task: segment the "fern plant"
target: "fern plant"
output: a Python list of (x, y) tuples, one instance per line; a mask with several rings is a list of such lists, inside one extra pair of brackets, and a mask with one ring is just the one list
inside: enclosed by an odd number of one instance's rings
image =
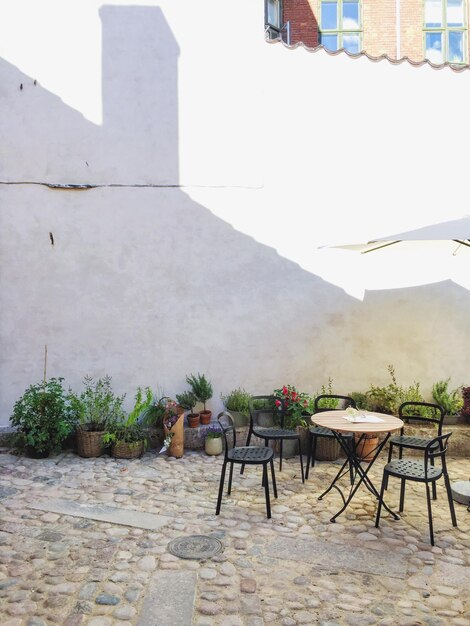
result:
[(460, 413), (463, 407), (462, 387), (457, 388), (452, 391), (448, 389), (450, 381), (450, 378), (436, 382), (433, 386), (432, 393), (434, 401), (442, 407), (447, 415), (455, 415)]
[(204, 374), (199, 374), (199, 372), (196, 376), (192, 374), (186, 377), (186, 382), (190, 385), (191, 389), (197, 400), (203, 404), (203, 410), (206, 411), (206, 402), (212, 398), (213, 392), (211, 382), (207, 380)]

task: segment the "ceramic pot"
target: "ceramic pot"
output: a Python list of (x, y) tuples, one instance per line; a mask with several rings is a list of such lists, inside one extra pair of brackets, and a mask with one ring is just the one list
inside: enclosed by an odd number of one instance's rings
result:
[(359, 442), (361, 435), (359, 434), (355, 434), (356, 452), (361, 461), (369, 462), (373, 459), (374, 453), (378, 445), (378, 436), (375, 434), (368, 434), (362, 435), (362, 439), (359, 444)]
[(189, 428), (195, 428), (199, 426), (200, 422), (200, 416), (197, 412), (197, 414), (191, 414), (191, 413), (187, 415), (188, 424)]
[(205, 450), (206, 454), (211, 455), (219, 455), (222, 453), (223, 449), (222, 437), (213, 437), (205, 439)]
[(200, 424), (202, 425), (206, 425), (210, 424), (211, 420), (212, 412), (208, 410), (204, 411), (199, 412)]

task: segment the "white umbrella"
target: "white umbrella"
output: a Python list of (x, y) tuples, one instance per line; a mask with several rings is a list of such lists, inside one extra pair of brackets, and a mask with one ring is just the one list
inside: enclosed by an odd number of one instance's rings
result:
[(338, 285), (351, 295), (363, 299), (365, 291), (404, 288), (441, 282), (450, 280), (470, 290), (470, 217), (464, 216), (463, 218), (438, 224), (428, 225), (419, 229), (395, 234), (365, 243), (327, 247), (321, 249), (318, 258), (318, 274), (328, 281)]

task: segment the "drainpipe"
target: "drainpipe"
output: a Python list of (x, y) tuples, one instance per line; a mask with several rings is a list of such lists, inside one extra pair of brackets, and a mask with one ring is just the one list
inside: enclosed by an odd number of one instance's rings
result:
[(396, 30), (396, 58), (398, 61), (401, 57), (401, 0), (395, 0), (396, 14), (396, 22), (395, 26)]

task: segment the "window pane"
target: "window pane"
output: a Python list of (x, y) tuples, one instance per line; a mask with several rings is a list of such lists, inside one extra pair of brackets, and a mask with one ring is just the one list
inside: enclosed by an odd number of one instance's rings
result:
[(438, 33), (428, 32), (426, 35), (426, 58), (434, 64), (438, 64), (443, 63), (442, 42), (442, 33)]
[(351, 1), (344, 1), (343, 4), (343, 29), (347, 30), (359, 28), (359, 3)]
[(336, 30), (338, 27), (338, 19), (337, 2), (322, 2), (321, 11), (321, 28), (329, 30)]
[(343, 34), (343, 45), (344, 49), (351, 53), (359, 53), (360, 51), (359, 34), (347, 33), (349, 34)]
[(425, 27), (440, 27), (442, 24), (442, 0), (426, 0), (425, 5)]
[(463, 41), (463, 32), (455, 31), (450, 31), (448, 34), (449, 37), (448, 42), (448, 61), (452, 63), (460, 63), (464, 62)]
[(464, 25), (464, 13), (463, 0), (447, 0), (447, 25), (451, 27), (456, 27)]
[(279, 28), (281, 27), (280, 20), (280, 4), (279, 0), (267, 0), (267, 18), (268, 24)]
[(329, 35), (321, 34), (321, 43), (327, 50), (334, 51), (338, 50), (338, 36), (336, 35)]

